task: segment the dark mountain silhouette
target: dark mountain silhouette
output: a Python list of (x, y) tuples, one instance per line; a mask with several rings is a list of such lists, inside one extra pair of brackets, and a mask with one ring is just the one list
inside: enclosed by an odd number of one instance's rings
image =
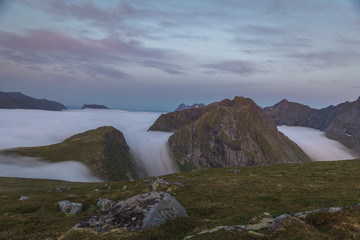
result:
[(109, 108), (103, 105), (93, 104), (84, 104), (82, 108), (83, 109), (109, 109)]
[(64, 105), (55, 101), (51, 101), (44, 99), (38, 99), (30, 97), (19, 92), (0, 92), (0, 108), (3, 109), (38, 109), (43, 110), (60, 111), (64, 109), (67, 109)]

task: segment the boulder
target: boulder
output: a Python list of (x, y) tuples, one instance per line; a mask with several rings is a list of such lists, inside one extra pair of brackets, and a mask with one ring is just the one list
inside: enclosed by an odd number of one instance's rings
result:
[(97, 202), (97, 207), (98, 205), (99, 209), (104, 211), (105, 210), (109, 208), (110, 208), (113, 203), (113, 201), (108, 199), (99, 198)]
[(26, 196), (22, 196), (17, 200), (21, 201), (30, 199), (30, 198)]
[(62, 201), (58, 202), (58, 204), (61, 210), (61, 212), (63, 212), (70, 215), (76, 215), (80, 214), (83, 208), (83, 204), (81, 203), (71, 202), (67, 200)]
[(186, 217), (188, 216), (185, 209), (180, 204), (177, 200), (168, 193), (152, 191), (152, 192), (137, 195), (128, 199), (113, 203), (110, 208), (95, 215), (91, 216), (76, 224), (73, 228), (92, 228), (99, 232), (106, 232), (115, 228), (126, 228), (132, 231), (158, 226), (163, 223), (168, 219), (173, 219), (179, 217)]

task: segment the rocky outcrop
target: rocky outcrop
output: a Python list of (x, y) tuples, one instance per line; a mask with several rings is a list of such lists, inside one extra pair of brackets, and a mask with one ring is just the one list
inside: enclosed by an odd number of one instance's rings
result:
[(47, 146), (22, 148), (6, 150), (5, 153), (33, 157), (38, 157), (47, 161), (56, 162), (71, 160), (74, 161), (80, 161), (89, 167), (93, 174), (105, 180), (115, 181), (122, 180), (130, 180), (138, 177), (136, 167), (133, 160), (128, 146), (122, 133), (113, 127), (108, 126), (104, 126), (75, 135), (65, 140), (61, 143)]
[(66, 109), (67, 109), (64, 105), (55, 101), (51, 101), (44, 99), (38, 99), (27, 96), (19, 92), (0, 92), (0, 109), (38, 109), (43, 110), (60, 111)]
[(109, 108), (103, 105), (93, 104), (84, 104), (82, 108), (83, 109), (109, 109)]
[(219, 108), (223, 106), (228, 107), (232, 107), (235, 103), (229, 99), (225, 99), (220, 102), (216, 102), (205, 106), (204, 107), (188, 109), (182, 111), (178, 111), (172, 112), (166, 114), (162, 114), (149, 129), (151, 131), (174, 131), (187, 124), (195, 121), (208, 112), (212, 111)]
[[(304, 212), (289, 214), (283, 214), (275, 218), (268, 213), (265, 213), (261, 216), (254, 217), (250, 220), (250, 224), (246, 225), (218, 226), (211, 229), (201, 231), (193, 235), (186, 236), (184, 239), (191, 239), (199, 235), (213, 233), (220, 230), (229, 231), (243, 231), (248, 234), (245, 238), (256, 239), (286, 239), (284, 238), (278, 238), (279, 232), (287, 232), (287, 228), (295, 227), (299, 228), (308, 229), (313, 227), (312, 224), (311, 218), (319, 219), (317, 220), (323, 224), (329, 223), (329, 219), (320, 219), (327, 216), (330, 217), (330, 222), (336, 225), (337, 221), (335, 221), (336, 218), (344, 220), (343, 219), (342, 215), (350, 216), (349, 211), (359, 209), (359, 205), (360, 204), (344, 208), (340, 207), (334, 207), (322, 209), (311, 210)], [(313, 236), (312, 234), (317, 232), (315, 228), (309, 230), (312, 231), (304, 231), (309, 233), (309, 236)], [(353, 231), (358, 232), (358, 226), (354, 225)], [(266, 229), (265, 234), (257, 232)], [(324, 236), (316, 239), (329, 239)], [(344, 224), (343, 224), (346, 229), (350, 226)], [(287, 234), (285, 235), (287, 240), (289, 239)], [(336, 226), (335, 228), (340, 228), (342, 227)], [(295, 237), (290, 239), (299, 239)]]
[(187, 217), (186, 211), (177, 200), (168, 193), (152, 191), (152, 192), (141, 194), (122, 201), (113, 203), (110, 208), (95, 215), (91, 216), (76, 224), (73, 228), (91, 228), (99, 232), (106, 232), (116, 228), (126, 228), (132, 231), (158, 226), (163, 223), (168, 219), (173, 219), (179, 217)]
[(271, 107), (264, 108), (264, 110), (274, 121), (278, 125), (301, 126), (314, 128), (326, 132), (327, 136), (341, 142), (347, 146), (360, 153), (360, 96), (355, 102), (346, 102), (335, 106), (331, 106), (321, 109), (314, 109), (304, 105), (283, 100)]
[(107, 199), (99, 198), (97, 202), (97, 206), (100, 210), (105, 211), (103, 210), (109, 209), (114, 202), (111, 200)]
[(169, 146), (181, 171), (186, 171), (197, 169), (220, 167), (249, 166), (277, 163), (310, 161), (308, 157), (298, 146), (277, 130), (276, 126), (266, 113), (249, 98), (236, 97), (233, 101), (226, 100), (214, 105), (212, 105), (214, 109), (203, 114), (196, 120), (179, 127), (169, 139)]
[(197, 108), (199, 108), (205, 106), (205, 104), (201, 103), (197, 104), (199, 103), (196, 103), (192, 105), (186, 105), (183, 103), (179, 105), (174, 111), (180, 111), (188, 109)]
[(67, 200), (62, 201), (58, 202), (59, 207), (61, 211), (62, 212), (69, 215), (76, 215), (80, 214), (83, 208), (83, 204), (81, 203), (71, 202)]

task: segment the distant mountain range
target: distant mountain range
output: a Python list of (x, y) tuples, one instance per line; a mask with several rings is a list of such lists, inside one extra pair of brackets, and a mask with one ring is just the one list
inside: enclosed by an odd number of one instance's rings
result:
[(38, 99), (30, 97), (19, 92), (0, 92), (0, 108), (3, 109), (38, 109), (43, 110), (60, 111), (66, 109), (67, 109), (64, 105), (55, 101), (51, 101), (44, 99)]
[(205, 104), (201, 103), (197, 104), (199, 103), (196, 103), (192, 105), (186, 105), (183, 103), (179, 105), (175, 110), (176, 111), (180, 111), (193, 108), (197, 108), (205, 106)]
[(264, 108), (264, 111), (268, 113), (269, 115), (277, 125), (300, 126), (315, 128), (325, 132), (328, 137), (339, 141), (348, 147), (360, 153), (360, 96), (355, 102), (345, 102), (332, 107), (332, 105), (321, 109), (315, 109), (305, 105), (289, 101), (285, 99), (271, 107)]

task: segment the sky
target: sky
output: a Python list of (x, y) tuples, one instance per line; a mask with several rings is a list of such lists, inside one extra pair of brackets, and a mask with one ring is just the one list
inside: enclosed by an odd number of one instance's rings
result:
[(305, 0), (299, 1), (277, 0), (146, 0), (130, 0), (126, 1), (104, 0), (100, 1), (82, 0), (0, 0), (0, 91), (18, 91), (34, 97), (55, 100), (69, 106), (80, 106), (91, 103), (104, 104), (111, 108), (130, 110), (172, 111), (181, 103), (190, 104), (201, 102), (206, 104), (235, 96), (251, 97), (261, 107), (273, 105), (284, 98), (318, 108), (354, 100), (360, 95), (360, 0)]

